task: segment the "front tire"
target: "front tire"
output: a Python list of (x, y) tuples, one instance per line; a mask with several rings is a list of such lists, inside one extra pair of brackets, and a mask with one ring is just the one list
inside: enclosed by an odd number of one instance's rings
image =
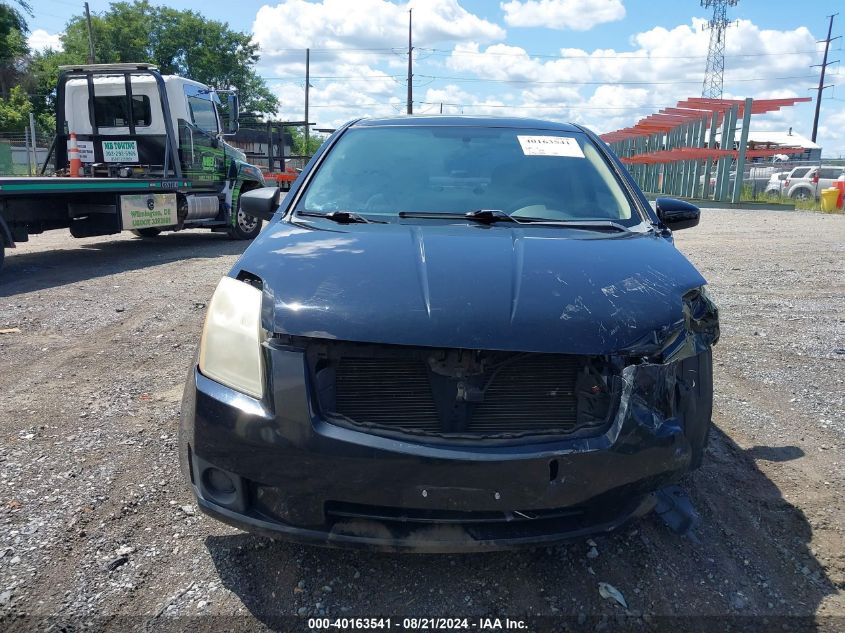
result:
[(792, 193), (791, 198), (795, 200), (806, 200), (810, 199), (810, 192), (805, 189), (798, 189)]
[(131, 230), (131, 233), (138, 237), (145, 238), (153, 238), (159, 236), (162, 230), (155, 228), (142, 228), (140, 229)]
[(227, 231), (230, 239), (241, 240), (252, 240), (260, 233), (262, 226), (261, 220), (243, 212), (239, 206), (234, 226), (229, 227)]

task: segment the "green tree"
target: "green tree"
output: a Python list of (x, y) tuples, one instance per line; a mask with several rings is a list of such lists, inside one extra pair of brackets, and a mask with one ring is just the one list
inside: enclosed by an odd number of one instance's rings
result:
[(298, 156), (312, 156), (321, 146), (326, 139), (322, 135), (312, 132), (309, 136), (307, 147), (305, 142), (304, 129), (296, 127), (286, 128), (290, 132), (292, 139), (292, 154)]
[(0, 133), (15, 133), (22, 134), (25, 127), (29, 127), (29, 115), (32, 110), (32, 105), (27, 95), (22, 86), (14, 86), (10, 91), (7, 98), (0, 99)]
[[(136, 62), (154, 63), (164, 74), (178, 74), (218, 88), (234, 87), (239, 90), (243, 109), (264, 114), (275, 113), (279, 101), (254, 70), (259, 58), (257, 44), (252, 41), (251, 35), (232, 30), (227, 23), (208, 19), (194, 11), (155, 6), (144, 0), (129, 2), (113, 2), (105, 13), (92, 16), (92, 29), (97, 63)], [(68, 21), (62, 40), (64, 52), (49, 55), (60, 63), (84, 63), (88, 53), (88, 34), (84, 16), (79, 15)], [(46, 71), (49, 64), (42, 62), (42, 68)]]
[(28, 27), (24, 14), (32, 15), (31, 6), (23, 0), (17, 0), (18, 9), (7, 2), (0, 3), (0, 98), (7, 98), (11, 87), (17, 84), (23, 74), (25, 63), (25, 59), (29, 52), (26, 36), (28, 32)]

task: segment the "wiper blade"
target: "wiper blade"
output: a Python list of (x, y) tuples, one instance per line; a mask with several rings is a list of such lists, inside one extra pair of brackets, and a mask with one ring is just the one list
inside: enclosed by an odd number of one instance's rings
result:
[(387, 223), (380, 220), (373, 220), (365, 217), (354, 212), (348, 211), (314, 212), (316, 211), (300, 211), (296, 215), (307, 217), (316, 217), (326, 219), (340, 224), (363, 223)]
[(489, 209), (480, 209), (462, 214), (445, 212), (409, 211), (402, 211), (398, 214), (400, 218), (447, 219), (464, 219), (488, 224), (496, 222), (510, 222), (518, 224), (532, 224), (548, 226), (558, 226), (568, 228), (584, 230), (599, 230), (623, 232), (630, 232), (629, 228), (619, 223), (609, 220), (554, 220), (545, 218), (512, 216), (501, 210)]
[(567, 220), (559, 221), (540, 218), (529, 217), (511, 218), (520, 224), (539, 224), (549, 226), (558, 226), (568, 228), (587, 230), (607, 230), (625, 232), (630, 232), (630, 229), (624, 225), (610, 220)]
[(398, 215), (403, 218), (444, 219), (462, 219), (489, 224), (497, 222), (518, 222), (518, 220), (512, 217), (502, 210), (494, 209), (478, 209), (461, 214), (457, 213), (442, 212), (412, 211), (400, 211)]
[(484, 223), (505, 222), (517, 222), (519, 221), (500, 209), (479, 209), (465, 213), (464, 217), (471, 220)]

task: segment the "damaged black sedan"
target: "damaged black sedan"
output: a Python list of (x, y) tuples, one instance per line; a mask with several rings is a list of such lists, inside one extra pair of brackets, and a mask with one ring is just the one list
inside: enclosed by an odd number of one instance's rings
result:
[(678, 200), (658, 199), (655, 212), (624, 168), (601, 140), (580, 126), (536, 120), (457, 117), (406, 117), (355, 121), (341, 128), (326, 142), (287, 195), (270, 188), (244, 194), (242, 204), (250, 214), (272, 220), (219, 285), (209, 305), (197, 359), (186, 386), (180, 429), (181, 462), (202, 510), (224, 522), (263, 535), (318, 544), (429, 552), (475, 551), (549, 543), (611, 529), (652, 509), (657, 491), (701, 464), (713, 408), (711, 347), (719, 337), (718, 312), (705, 290), (705, 280), (674, 246), (671, 231), (697, 225), (699, 209)]

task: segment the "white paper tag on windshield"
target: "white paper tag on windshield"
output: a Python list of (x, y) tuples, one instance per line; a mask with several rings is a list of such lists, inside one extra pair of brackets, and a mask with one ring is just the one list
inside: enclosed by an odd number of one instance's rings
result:
[(583, 151), (576, 140), (571, 137), (547, 136), (532, 136), (516, 135), (525, 156), (549, 156), (568, 157), (585, 158)]

